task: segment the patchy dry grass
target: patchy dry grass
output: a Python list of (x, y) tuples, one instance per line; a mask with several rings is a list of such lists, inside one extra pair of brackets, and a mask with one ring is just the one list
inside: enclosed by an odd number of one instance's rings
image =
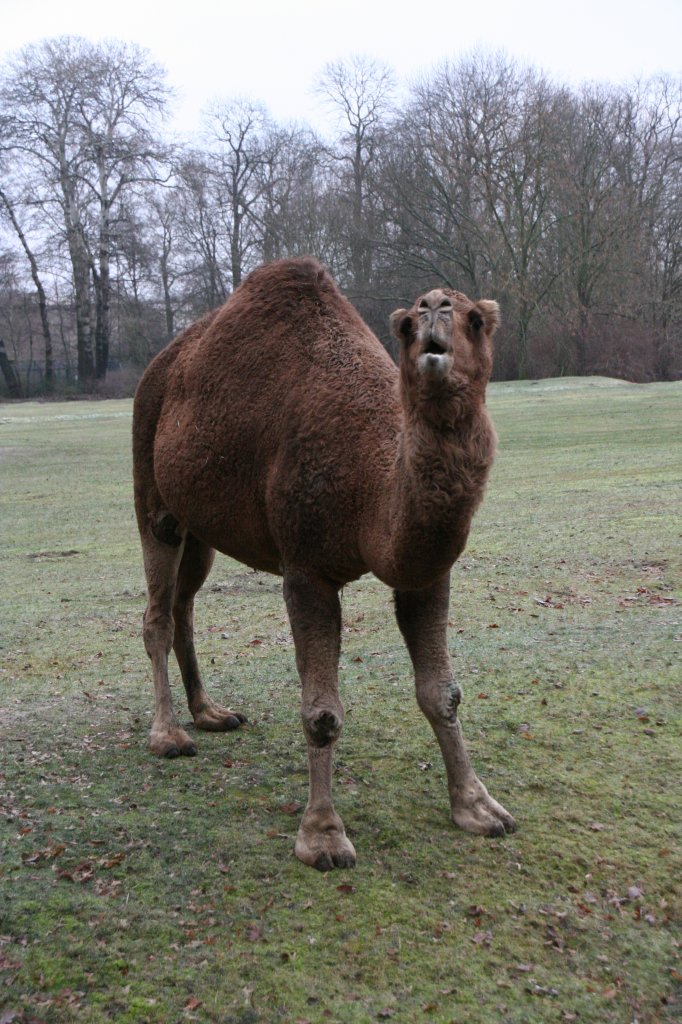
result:
[(451, 643), (454, 664), (467, 694), (461, 713), (474, 761), (492, 792), (518, 817), (519, 833), (503, 841), (464, 836), (448, 822), (444, 773), (434, 741), (414, 702), (409, 668), (385, 588), (369, 577), (345, 591), (342, 694), (348, 715), (336, 762), (336, 801), (360, 856), (357, 871), (320, 875), (299, 865), (291, 852), (307, 781), (292, 645), (278, 581), (221, 559), (198, 604), (198, 641), (211, 691), (249, 714), (251, 725), (237, 734), (200, 736), (197, 759), (161, 762), (145, 750), (153, 695), (140, 635), (144, 587), (129, 486), (129, 402), (6, 405), (0, 410), (1, 538), (0, 639), (0, 1019), (9, 1022), (312, 1022), (425, 1021), (482, 1024), (570, 1021), (624, 1024), (680, 1020), (679, 986), (680, 730), (682, 386), (569, 380), (493, 387), (490, 402), (501, 440), (498, 461), (467, 551), (454, 573)]

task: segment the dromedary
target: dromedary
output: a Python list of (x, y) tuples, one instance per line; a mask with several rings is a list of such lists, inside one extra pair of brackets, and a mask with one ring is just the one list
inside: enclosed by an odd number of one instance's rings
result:
[(141, 380), (135, 400), (133, 432), (135, 499), (149, 592), (143, 639), (153, 667), (156, 708), (151, 730), (151, 750), (161, 756), (195, 755), (195, 744), (173, 714), (168, 676), (169, 651), (175, 649), (195, 727), (212, 731), (235, 729), (245, 720), (241, 714), (215, 705), (204, 690), (193, 642), (193, 599), (210, 571), (215, 549), (258, 570), (281, 575), (302, 686), (302, 720), (308, 748), (310, 791), (295, 845), (298, 859), (321, 870), (355, 865), (355, 851), (331, 802), (332, 749), (344, 722), (337, 684), (341, 618), (339, 590), (369, 570), (394, 590), (397, 619), (415, 668), (417, 702), (433, 727), (445, 760), (453, 821), (469, 832), (498, 836), (515, 828), (512, 816), (487, 793), (471, 767), (456, 714), (462, 691), (453, 679), (446, 640), (450, 568), (463, 549), (493, 459), (495, 434), (483, 402), (491, 368), (491, 339), (500, 318), (495, 301), (474, 301), (447, 289), (433, 289), (390, 318), (401, 348), (399, 369), (317, 261), (307, 258), (270, 263), (252, 272), (224, 306), (190, 327), (156, 357)]

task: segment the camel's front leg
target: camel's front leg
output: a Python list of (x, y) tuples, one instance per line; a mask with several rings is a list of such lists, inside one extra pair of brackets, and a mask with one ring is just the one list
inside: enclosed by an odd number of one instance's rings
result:
[(416, 691), (419, 705), (431, 724), (441, 749), (447, 773), (452, 820), (467, 832), (493, 836), (515, 831), (515, 822), (511, 815), (491, 797), (472, 769), (457, 716), (457, 710), (461, 697), (461, 689), (454, 683), (447, 646), (447, 624), (449, 604), (449, 574), (431, 587), (420, 591), (395, 591), (395, 599), (397, 620), (407, 644), (415, 671)]
[(346, 868), (355, 866), (355, 850), (345, 834), (343, 823), (333, 807), (331, 791), (333, 746), (340, 733), (343, 722), (343, 708), (338, 697), (338, 665), (340, 646), (341, 614), (337, 588), (329, 582), (296, 571), (284, 573), (284, 592), (295, 645), (297, 666), (302, 685), (302, 702), (301, 713), (308, 749), (310, 787), (308, 801), (300, 826), (295, 846), (296, 856), (304, 863), (323, 871), (337, 867)]

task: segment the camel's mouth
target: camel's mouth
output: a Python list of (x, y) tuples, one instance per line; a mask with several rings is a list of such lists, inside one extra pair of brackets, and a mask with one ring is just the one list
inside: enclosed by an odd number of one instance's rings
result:
[(445, 355), (447, 351), (446, 347), (433, 337), (431, 337), (425, 346), (423, 352), (424, 355), (430, 354), (433, 355)]

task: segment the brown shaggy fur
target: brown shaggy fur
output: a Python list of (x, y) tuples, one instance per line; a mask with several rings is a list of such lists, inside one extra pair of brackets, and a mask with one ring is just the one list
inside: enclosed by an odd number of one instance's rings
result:
[(302, 716), (309, 754), (311, 790), (295, 847), (300, 860), (322, 869), (352, 866), (356, 855), (331, 800), (331, 753), (344, 719), (337, 689), (340, 620), (339, 589), (369, 570), (395, 590), (396, 614), (414, 664), (418, 702), (435, 730), (447, 768), (453, 820), (469, 831), (498, 835), (513, 828), (513, 819), (487, 792), (469, 765), (456, 713), (460, 690), (453, 682), (446, 641), (450, 568), (462, 550), (493, 459), (495, 436), (483, 402), (492, 364), (491, 338), (498, 324), (498, 305), (485, 299), (474, 303), (459, 293), (437, 288), (391, 318), (402, 348), (399, 370), (323, 268), (310, 258), (265, 264), (251, 274), (223, 307), (194, 324), (157, 356), (141, 380), (135, 399), (133, 434), (135, 501), (149, 589), (144, 635), (154, 674), (157, 706), (150, 739), (153, 752), (167, 756), (196, 753), (195, 744), (178, 723), (171, 706), (167, 664), (171, 645), (177, 657), (196, 726), (219, 731), (240, 726), (244, 716), (213, 704), (203, 688), (193, 644), (193, 598), (210, 570), (215, 549), (260, 570), (282, 575), (302, 686)]

